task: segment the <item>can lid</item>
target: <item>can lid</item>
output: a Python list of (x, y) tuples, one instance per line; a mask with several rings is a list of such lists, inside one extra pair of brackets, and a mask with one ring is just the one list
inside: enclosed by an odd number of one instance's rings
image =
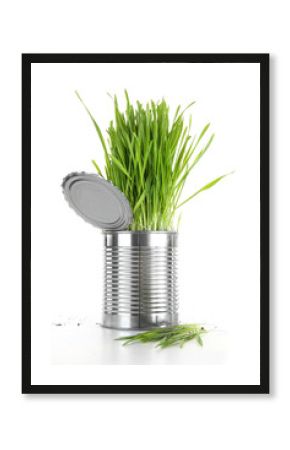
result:
[(62, 186), (64, 195), (69, 204), (75, 211), (79, 215), (87, 222), (99, 228), (106, 230), (122, 230), (127, 229), (133, 219), (133, 215), (128, 201), (124, 194), (115, 186), (109, 181), (96, 174), (90, 174), (83, 172), (80, 173), (74, 172), (67, 175), (63, 180)]

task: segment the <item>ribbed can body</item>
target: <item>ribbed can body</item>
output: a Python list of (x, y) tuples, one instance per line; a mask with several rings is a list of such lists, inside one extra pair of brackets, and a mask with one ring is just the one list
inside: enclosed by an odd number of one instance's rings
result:
[(126, 231), (103, 231), (104, 239), (105, 263), (103, 324), (106, 327), (122, 329), (138, 329), (173, 325), (178, 323), (178, 298), (177, 249), (177, 242), (178, 236), (176, 232)]

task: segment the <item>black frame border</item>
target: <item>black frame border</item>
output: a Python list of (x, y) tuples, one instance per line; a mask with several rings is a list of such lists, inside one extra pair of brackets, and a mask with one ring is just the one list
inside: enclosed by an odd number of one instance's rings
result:
[[(73, 394), (216, 394), (269, 394), (269, 244), (269, 113), (269, 54), (232, 54), (190, 54), (184, 53), (168, 54), (50, 54), (33, 54), (22, 54), (22, 393)], [(260, 69), (260, 385), (107, 385), (31, 385), (31, 378), (31, 64), (37, 63), (155, 63), (260, 63)]]

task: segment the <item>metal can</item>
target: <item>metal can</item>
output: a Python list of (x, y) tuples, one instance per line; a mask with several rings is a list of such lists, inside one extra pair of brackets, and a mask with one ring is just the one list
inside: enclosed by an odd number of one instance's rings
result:
[(178, 292), (177, 253), (178, 233), (166, 231), (121, 231), (103, 230), (104, 242), (104, 289), (103, 322), (104, 327), (120, 329), (140, 329), (176, 325), (178, 321)]

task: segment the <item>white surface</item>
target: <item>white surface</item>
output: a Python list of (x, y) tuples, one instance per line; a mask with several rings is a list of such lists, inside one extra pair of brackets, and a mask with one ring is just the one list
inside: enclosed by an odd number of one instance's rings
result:
[[(2, 87), (0, 108), (1, 114), (0, 154), (2, 173), (0, 178), (1, 192), (6, 192), (11, 173), (15, 174), (13, 187), (7, 195), (2, 195), (2, 211), (9, 212), (1, 222), (1, 299), (2, 311), (8, 319), (1, 321), (1, 399), (0, 410), (2, 414), (1, 446), (6, 449), (55, 450), (63, 449), (78, 450), (82, 448), (89, 450), (104, 447), (110, 449), (121, 448), (147, 450), (152, 447), (173, 450), (185, 445), (204, 449), (243, 450), (247, 448), (260, 448), (272, 450), (280, 441), (285, 448), (289, 443), (289, 416), (290, 372), (288, 331), (290, 314), (289, 253), (290, 248), (289, 181), (290, 154), (288, 147), (290, 80), (289, 43), (289, 2), (279, 0), (275, 2), (246, 0), (241, 3), (227, 1), (177, 2), (147, 1), (141, 12), (132, 1), (94, 3), (90, 1), (76, 2), (61, 2), (52, 0), (48, 3), (27, 0), (2, 2), (1, 8), (2, 68), (1, 73)], [(20, 87), (20, 55), (21, 51), (40, 52), (152, 51), (159, 52), (233, 52), (272, 52), (271, 71), (271, 114), (272, 118), (271, 133), (272, 150), (271, 165), (272, 182), (271, 243), (271, 292), (273, 300), (271, 311), (272, 333), (271, 396), (215, 395), (175, 396), (49, 395), (21, 396), (20, 391), (21, 350), (20, 345), (20, 155)], [(130, 426), (130, 440), (127, 433)]]
[(69, 320), (71, 321), (58, 322), (52, 325), (52, 349), (51, 360), (52, 364), (102, 364), (113, 365), (117, 364), (134, 365), (145, 365), (149, 364), (158, 365), (165, 364), (169, 365), (182, 364), (220, 364), (224, 362), (226, 357), (227, 336), (225, 332), (215, 330), (203, 336), (204, 346), (200, 347), (195, 341), (190, 342), (181, 349), (178, 347), (173, 347), (166, 349), (157, 349), (154, 344), (138, 344), (123, 346), (121, 342), (115, 340), (120, 337), (136, 334), (136, 331), (122, 331), (107, 329), (102, 327), (94, 321), (88, 320)]
[[(193, 384), (216, 384), (218, 379), (220, 384), (259, 384), (259, 305), (260, 301), (259, 196), (259, 64), (237, 63), (195, 64), (33, 64), (32, 69), (32, 384), (57, 383), (58, 372), (60, 383), (86, 384), (92, 379), (96, 385), (106, 383), (111, 377), (112, 367), (96, 371), (88, 367), (79, 370), (74, 367), (69, 375), (54, 368), (51, 376), (49, 355), (50, 323), (58, 314), (96, 316), (101, 322), (103, 289), (102, 268), (103, 244), (100, 232), (80, 219), (65, 203), (60, 187), (61, 179), (71, 171), (94, 171), (90, 160), (95, 157), (102, 162), (102, 152), (94, 129), (87, 114), (73, 92), (77, 88), (104, 129), (113, 115), (113, 102), (105, 93), (110, 92), (123, 96), (123, 89), (127, 88), (132, 100), (139, 99), (143, 102), (164, 96), (174, 112), (179, 103), (186, 106), (194, 99), (198, 102), (192, 109), (193, 133), (198, 133), (209, 120), (216, 135), (212, 147), (196, 167), (184, 190), (184, 198), (212, 179), (233, 169), (237, 172), (209, 191), (203, 193), (183, 208), (179, 245), (180, 319), (184, 322), (211, 323), (229, 333), (229, 349), (226, 361), (218, 376), (206, 366), (197, 371), (190, 367), (187, 374)], [(139, 373), (139, 383), (160, 382), (165, 377), (159, 369), (149, 376), (145, 371)], [(118, 366), (115, 371), (126, 384), (135, 382), (135, 375), (131, 369), (122, 369)], [(174, 375), (174, 384), (184, 384), (183, 372)], [(245, 322), (252, 333), (245, 333)], [(148, 80), (144, 83), (136, 84), (136, 80)]]

